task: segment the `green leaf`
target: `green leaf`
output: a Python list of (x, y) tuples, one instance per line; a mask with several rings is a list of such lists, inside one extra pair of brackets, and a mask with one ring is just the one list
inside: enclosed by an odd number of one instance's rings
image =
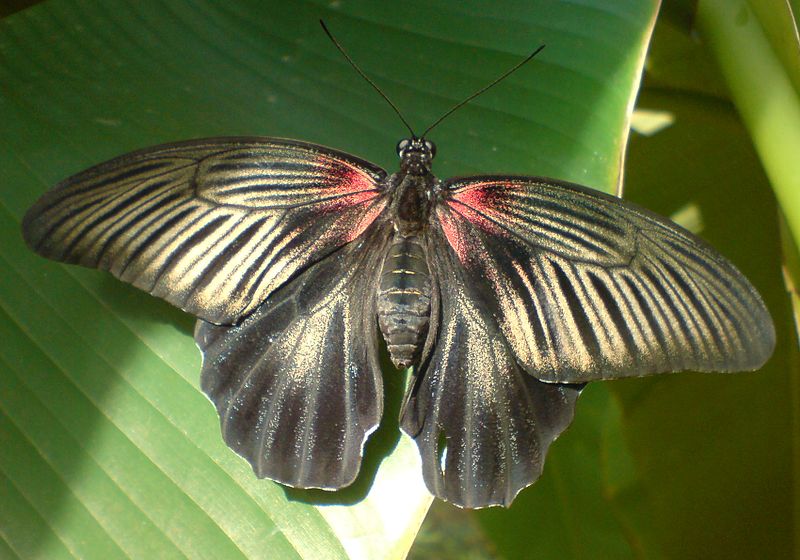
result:
[[(254, 477), (248, 466), (222, 444), (214, 410), (198, 390), (199, 356), (190, 338), (193, 319), (100, 273), (47, 263), (25, 250), (18, 232), (20, 217), (38, 195), (63, 177), (122, 152), (167, 141), (214, 135), (257, 134), (297, 138), (337, 147), (395, 169), (394, 144), (406, 132), (386, 104), (349, 68), (320, 31), (316, 20), (323, 16), (348, 50), (419, 129), (544, 42), (549, 46), (535, 61), (446, 120), (431, 136), (438, 143), (437, 174), (505, 173), (549, 175), (613, 191), (654, 8), (653, 3), (591, 1), (514, 6), (492, 3), (343, 3), (85, 2), (54, 0), (0, 21), (0, 109), (4, 131), (0, 153), (0, 437), (0, 557), (278, 557), (283, 558), (402, 557), (411, 544), (427, 505), (414, 445), (397, 435), (396, 412), (403, 379), (387, 370), (387, 419), (366, 450), (365, 474), (351, 490), (335, 493), (291, 491)], [(629, 557), (789, 556), (791, 549), (791, 438), (789, 341), (783, 337), (775, 358), (763, 373), (738, 376), (679, 376), (590, 385), (579, 403), (575, 425), (554, 445), (541, 482), (523, 493), (510, 511), (494, 510), (477, 515), (487, 552), (508, 556)], [(697, 203), (706, 236), (743, 268), (765, 295), (782, 334), (789, 318), (777, 274), (779, 248), (766, 181), (718, 81), (696, 88), (697, 72), (685, 89), (712, 91), (714, 98), (682, 99), (683, 92), (649, 92), (641, 102), (679, 116), (676, 126), (649, 139), (634, 138), (627, 179), (629, 196), (665, 214)], [(675, 82), (665, 73), (664, 88)]]

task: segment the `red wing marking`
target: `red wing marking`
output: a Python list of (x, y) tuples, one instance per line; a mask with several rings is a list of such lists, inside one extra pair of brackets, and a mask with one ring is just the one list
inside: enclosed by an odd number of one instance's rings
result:
[(512, 183), (492, 181), (491, 182), (473, 183), (468, 189), (452, 192), (447, 200), (448, 205), (457, 213), (488, 234), (505, 237), (506, 233), (498, 224), (507, 219), (500, 210), (508, 204), (507, 192), (518, 187)]
[[(357, 194), (361, 193), (366, 196), (373, 197), (377, 195), (376, 184), (376, 179), (369, 174), (345, 161), (331, 158), (325, 155), (319, 155), (317, 162), (319, 166), (325, 169), (326, 185), (329, 188), (343, 195), (350, 193)], [(356, 204), (364, 201), (361, 200), (353, 203)]]
[(380, 192), (376, 187), (376, 179), (367, 173), (345, 161), (331, 158), (321, 154), (318, 159), (318, 163), (326, 169), (326, 186), (342, 195), (326, 201), (322, 208), (322, 212), (340, 212), (363, 204), (364, 213), (346, 234), (346, 241), (350, 242), (360, 236), (375, 220), (385, 208), (385, 201), (373, 201), (379, 196)]
[(468, 189), (461, 190), (453, 189), (444, 200), (451, 211), (446, 211), (441, 207), (437, 208), (437, 214), (446, 238), (462, 263), (466, 266), (471, 259), (471, 255), (478, 249), (478, 241), (461, 220), (465, 220), (490, 236), (508, 237), (507, 231), (499, 225), (507, 219), (501, 210), (508, 202), (507, 191), (518, 188), (514, 183), (492, 181), (471, 184)]
[(481, 212), (491, 212), (493, 207), (503, 206), (507, 201), (507, 191), (519, 188), (519, 186), (509, 182), (488, 181), (470, 184), (469, 188), (462, 190), (457, 190), (451, 194), (452, 199), (456, 200), (472, 208)]

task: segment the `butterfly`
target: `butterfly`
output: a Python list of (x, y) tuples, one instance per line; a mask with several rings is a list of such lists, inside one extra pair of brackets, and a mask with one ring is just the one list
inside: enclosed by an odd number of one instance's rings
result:
[(541, 474), (548, 446), (570, 425), (579, 393), (586, 382), (684, 370), (733, 371), (758, 369), (771, 354), (776, 340), (771, 318), (756, 290), (731, 263), (700, 239), (670, 221), (622, 199), (566, 182), (540, 177), (494, 175), (439, 179), (432, 174), (435, 144), (413, 134), (398, 143), (399, 170), (392, 174), (369, 162), (334, 149), (299, 141), (265, 137), (215, 138), (168, 144), (127, 154), (70, 177), (45, 194), (26, 212), (21, 231), (30, 248), (49, 259), (101, 269), (198, 317), (195, 339), (204, 356), (200, 384), (218, 410), (224, 442), (251, 464), (255, 474), (293, 487), (335, 490), (352, 484), (359, 470), (365, 442), (381, 421), (383, 400), (378, 341), (383, 338), (396, 368), (413, 367), (399, 425), (418, 445), (425, 483), (433, 495), (465, 508), (507, 505)]

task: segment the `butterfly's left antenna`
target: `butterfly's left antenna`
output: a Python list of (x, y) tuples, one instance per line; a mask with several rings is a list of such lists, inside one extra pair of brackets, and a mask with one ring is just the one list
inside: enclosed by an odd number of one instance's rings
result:
[(386, 101), (393, 109), (410, 132), (413, 139), (416, 138), (414, 131), (393, 102), (388, 97), (356, 64), (341, 45), (332, 34), (322, 19), (320, 19), (320, 23), (323, 29), (329, 38), (350, 64)]

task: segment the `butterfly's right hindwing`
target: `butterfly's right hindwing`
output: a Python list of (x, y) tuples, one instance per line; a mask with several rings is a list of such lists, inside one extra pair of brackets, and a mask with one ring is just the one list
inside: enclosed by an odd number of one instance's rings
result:
[(195, 338), (204, 356), (200, 383), (219, 411), (223, 437), (229, 446), (250, 462), (256, 474), (294, 487), (336, 489), (352, 484), (358, 472), (366, 437), (378, 426), (382, 407), (382, 387), (376, 347), (378, 339), (375, 304), (379, 274), (387, 238), (379, 227), (369, 234), (315, 264), (279, 290), (237, 326), (226, 327), (198, 321)]
[(220, 138), (164, 145), (121, 156), (70, 178), (42, 196), (23, 218), (23, 234), (29, 246), (44, 257), (105, 270), (203, 319), (220, 324), (231, 324), (254, 310), (271, 293), (304, 268), (359, 236), (380, 213), (385, 202), (378, 188), (386, 172), (358, 158), (312, 144), (265, 138)]
[(479, 508), (494, 505), (510, 505), (517, 493), (539, 477), (549, 445), (572, 421), (576, 401), (581, 387), (577, 385), (545, 383), (536, 379), (521, 368), (481, 293), (477, 291), (440, 232), (430, 231), (429, 250), (431, 269), (439, 285), (437, 317), (432, 318), (438, 335), (429, 357), (415, 373), (415, 381), (406, 398), (401, 420), (402, 429), (416, 441), (421, 457), (426, 485), (434, 495), (462, 507)]

